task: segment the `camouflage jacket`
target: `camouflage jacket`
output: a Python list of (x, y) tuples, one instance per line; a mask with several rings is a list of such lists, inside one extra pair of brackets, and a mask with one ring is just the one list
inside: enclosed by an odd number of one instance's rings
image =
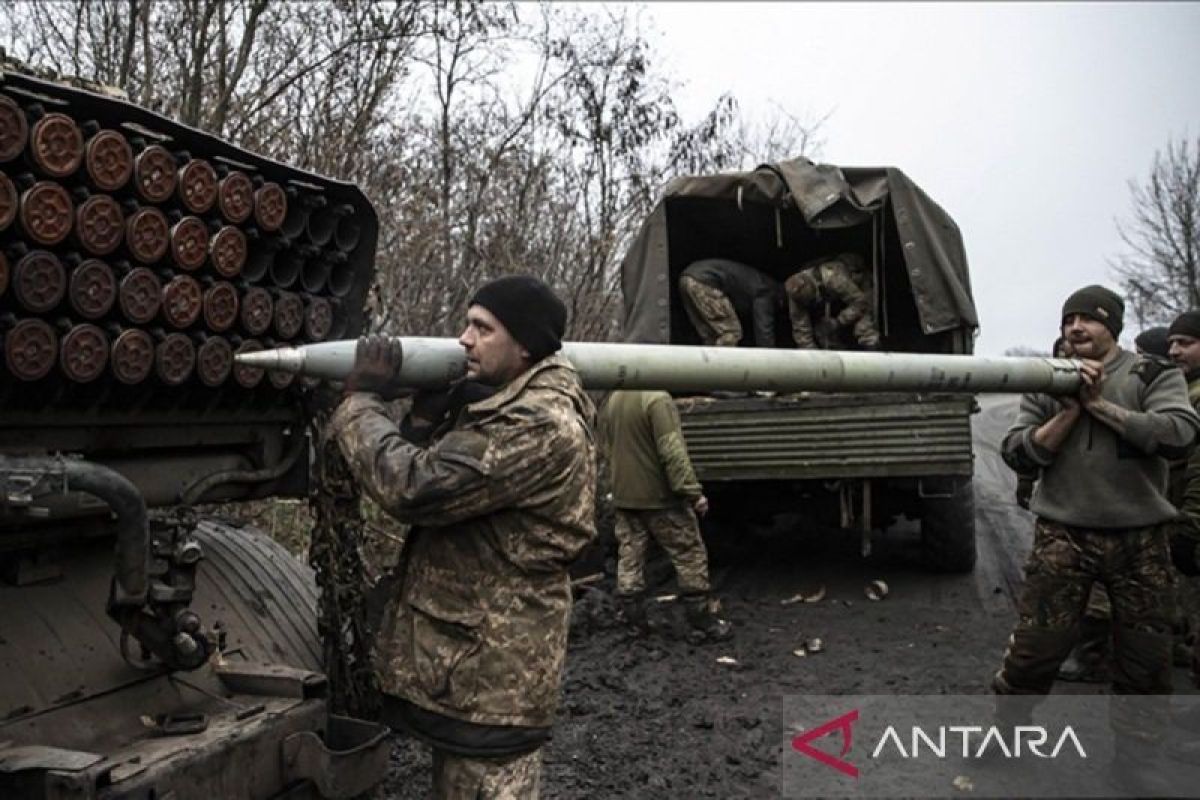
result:
[(788, 299), (794, 340), (800, 348), (827, 347), (829, 342), (816, 342), (813, 321), (820, 319), (830, 319), (840, 328), (848, 328), (871, 314), (870, 296), (859, 283), (865, 276), (856, 276), (849, 259), (835, 258), (801, 270), (789, 277), (785, 283), (785, 289)]
[(487, 399), (466, 406), (455, 421), (425, 449), (404, 441), (375, 395), (353, 394), (336, 411), (329, 426), (366, 493), (396, 518), (413, 524), (399, 570), (399, 593), (385, 611), (376, 647), (376, 666), (383, 691), (447, 717), (485, 725), (549, 727), (557, 708), (571, 603), (568, 566), (594, 536), (593, 505), (595, 480), (594, 409), (569, 362), (559, 354), (542, 360)]

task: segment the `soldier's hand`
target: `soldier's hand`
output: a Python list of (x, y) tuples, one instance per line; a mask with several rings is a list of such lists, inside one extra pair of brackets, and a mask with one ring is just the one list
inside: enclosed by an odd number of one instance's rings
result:
[(1034, 486), (1034, 481), (1030, 479), (1022, 478), (1018, 480), (1015, 495), (1018, 505), (1022, 508), (1028, 510), (1031, 497)]
[(694, 511), (699, 518), (705, 516), (709, 509), (709, 502), (706, 496), (701, 495), (694, 501), (692, 506)]
[(1104, 367), (1102, 362), (1090, 359), (1081, 359), (1080, 374), (1083, 382), (1078, 397), (1079, 401), (1085, 408), (1101, 399), (1101, 388), (1104, 377)]
[(379, 334), (359, 338), (356, 349), (355, 363), (345, 381), (346, 392), (376, 392), (389, 400), (402, 394), (403, 389), (398, 380), (403, 359), (402, 348), (399, 341)]

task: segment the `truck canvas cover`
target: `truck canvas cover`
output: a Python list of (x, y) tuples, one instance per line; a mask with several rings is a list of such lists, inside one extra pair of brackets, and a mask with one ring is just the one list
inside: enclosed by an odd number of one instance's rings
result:
[[(622, 264), (622, 289), (625, 300), (624, 338), (630, 342), (662, 343), (687, 341), (692, 337), (673, 288), (679, 273), (691, 262), (702, 258), (729, 258), (754, 265), (781, 281), (815, 258), (833, 254), (848, 246), (862, 252), (864, 243), (870, 242), (876, 285), (895, 296), (898, 285), (915, 303), (914, 323), (925, 336), (955, 330), (972, 333), (978, 325), (961, 234), (951, 217), (898, 168), (838, 168), (801, 157), (761, 166), (752, 171), (677, 178), (670, 183), (631, 244)], [(899, 271), (902, 265), (908, 279), (898, 284), (899, 275), (885, 280), (880, 270)]]

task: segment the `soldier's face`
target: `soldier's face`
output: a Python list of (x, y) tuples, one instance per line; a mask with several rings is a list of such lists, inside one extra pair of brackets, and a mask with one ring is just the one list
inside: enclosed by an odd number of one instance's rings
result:
[(526, 369), (531, 361), (530, 354), (515, 340), (504, 326), (491, 312), (479, 305), (472, 305), (467, 312), (467, 326), (458, 341), (466, 350), (467, 378), (489, 385), (500, 386), (510, 381)]
[(1102, 360), (1112, 351), (1116, 343), (1112, 334), (1102, 322), (1086, 314), (1070, 314), (1062, 320), (1062, 335), (1073, 351), (1074, 357), (1087, 359)]
[(1200, 339), (1182, 334), (1177, 334), (1169, 337), (1169, 357), (1185, 371), (1189, 371), (1200, 367)]

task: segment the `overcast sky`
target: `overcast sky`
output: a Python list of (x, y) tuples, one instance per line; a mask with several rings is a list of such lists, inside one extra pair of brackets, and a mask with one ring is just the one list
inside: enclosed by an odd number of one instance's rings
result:
[[(1048, 348), (1056, 333), (1061, 302), (1074, 288), (1093, 282), (1118, 288), (1107, 261), (1121, 250), (1113, 220), (1130, 212), (1128, 179), (1146, 175), (1155, 152), (1171, 136), (1200, 135), (1200, 3), (1058, 4), (679, 3), (649, 3), (644, 18), (662, 64), (687, 83), (678, 98), (685, 113), (694, 120), (726, 90), (752, 115), (776, 103), (797, 116), (818, 116), (831, 111), (819, 160), (846, 166), (899, 166), (956, 219), (964, 235), (982, 327), (975, 352), (996, 355), (1017, 344)], [(1138, 332), (1130, 324), (1125, 341)]]

